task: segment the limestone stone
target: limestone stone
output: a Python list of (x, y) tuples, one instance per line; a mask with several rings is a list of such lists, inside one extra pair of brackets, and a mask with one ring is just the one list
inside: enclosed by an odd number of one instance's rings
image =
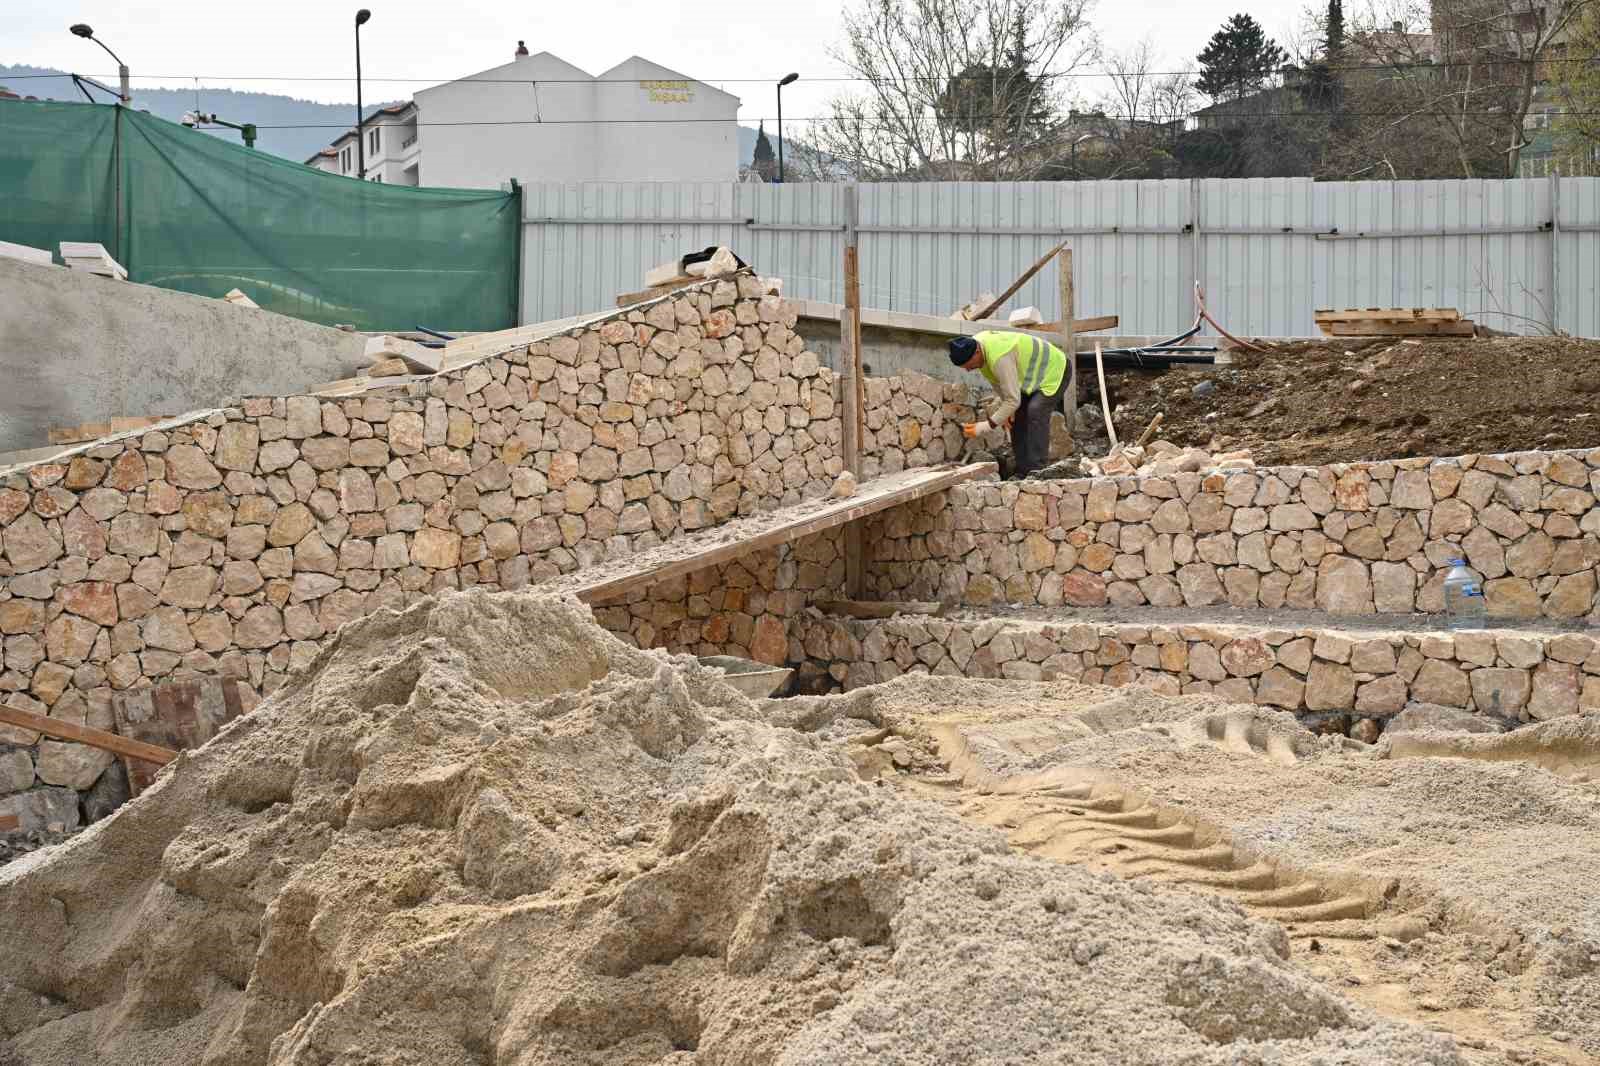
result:
[(1208, 681), (1223, 681), (1228, 675), (1218, 652), (1210, 643), (1197, 642), (1189, 645), (1188, 660), (1188, 673), (1195, 678)]
[(1317, 528), (1320, 524), (1316, 516), (1309, 507), (1301, 503), (1284, 503), (1272, 507), (1269, 513), (1269, 527), (1274, 530), (1283, 531), (1306, 530)]
[(1390, 505), (1399, 508), (1418, 510), (1426, 510), (1433, 506), (1434, 500), (1427, 469), (1397, 470), (1390, 494)]
[(1480, 712), (1515, 718), (1526, 707), (1530, 691), (1530, 673), (1527, 669), (1484, 667), (1471, 671), (1468, 677), (1476, 709)]
[(1106, 583), (1099, 575), (1081, 570), (1075, 570), (1062, 576), (1062, 601), (1072, 607), (1095, 607), (1104, 606), (1107, 601)]
[(424, 450), (426, 433), (425, 421), (422, 415), (415, 412), (405, 411), (397, 411), (392, 414), (389, 420), (387, 431), (388, 445), (393, 454), (402, 456), (418, 454)]
[(210, 489), (222, 484), (222, 476), (205, 453), (197, 446), (189, 444), (181, 444), (170, 447), (163, 457), (166, 465), (166, 481), (175, 486), (187, 489)]
[(1536, 531), (1527, 535), (1506, 551), (1506, 564), (1511, 573), (1517, 577), (1536, 578), (1548, 573), (1554, 556), (1554, 541), (1542, 531)]
[(1288, 670), (1281, 666), (1274, 666), (1262, 674), (1257, 682), (1256, 699), (1258, 703), (1279, 707), (1289, 710), (1296, 710), (1303, 706), (1305, 683)]
[(1259, 638), (1247, 637), (1233, 640), (1224, 646), (1220, 653), (1221, 662), (1229, 674), (1235, 676), (1254, 676), (1264, 673), (1274, 664), (1275, 658), (1272, 650)]
[(44, 740), (39, 743), (35, 771), (42, 783), (82, 791), (89, 789), (116, 757), (113, 753), (83, 744)]
[(260, 447), (260, 436), (258, 426), (252, 422), (228, 422), (219, 430), (213, 458), (215, 465), (221, 469), (253, 472)]
[(1328, 555), (1323, 558), (1317, 570), (1315, 601), (1318, 608), (1329, 613), (1346, 614), (1369, 614), (1375, 612), (1372, 584), (1366, 565), (1358, 560), (1338, 555)]
[(1527, 707), (1529, 715), (1535, 719), (1541, 720), (1578, 713), (1582, 681), (1578, 667), (1574, 664), (1546, 661), (1533, 670), (1531, 691)]
[(1354, 672), (1346, 665), (1317, 660), (1312, 663), (1306, 678), (1304, 699), (1307, 709), (1315, 711), (1348, 710), (1354, 705), (1356, 685)]
[(115, 587), (111, 582), (85, 581), (66, 586), (62, 591), (62, 606), (67, 611), (106, 626), (114, 626), (119, 619)]
[(350, 461), (351, 444), (347, 438), (335, 436), (320, 436), (303, 441), (300, 450), (304, 459), (317, 471), (328, 471), (337, 470), (348, 465)]
[(1381, 675), (1394, 672), (1397, 664), (1394, 646), (1387, 640), (1375, 639), (1357, 642), (1351, 647), (1349, 663), (1354, 671)]
[(313, 396), (289, 396), (286, 401), (287, 417), (286, 436), (292, 439), (301, 439), (315, 437), (323, 432), (321, 399)]
[(34, 784), (35, 774), (33, 759), (28, 751), (17, 749), (0, 752), (0, 796), (7, 795), (30, 788)]
[(436, 569), (450, 569), (459, 565), (461, 550), (461, 536), (457, 533), (431, 528), (424, 528), (416, 533), (410, 547), (411, 562), (416, 565)]
[(234, 511), (225, 492), (193, 492), (186, 495), (181, 509), (190, 531), (204, 537), (220, 539), (226, 536), (234, 520)]
[(197, 646), (183, 611), (175, 606), (156, 607), (144, 620), (140, 631), (146, 646), (180, 653), (188, 652)]
[(1438, 659), (1426, 659), (1411, 684), (1411, 698), (1417, 701), (1467, 709), (1471, 693), (1467, 674), (1454, 664)]
[(1186, 606), (1198, 607), (1214, 604), (1225, 599), (1225, 593), (1214, 566), (1204, 563), (1191, 563), (1178, 568), (1177, 578)]
[(218, 585), (219, 573), (209, 565), (195, 565), (175, 568), (169, 571), (158, 595), (161, 602), (174, 606), (195, 609), (204, 608)]
[(283, 617), (278, 607), (267, 604), (259, 604), (248, 609), (235, 627), (234, 641), (241, 647), (248, 649), (270, 648), (284, 639)]
[(298, 543), (315, 527), (316, 519), (308, 507), (298, 502), (293, 502), (279, 509), (267, 532), (266, 543), (273, 547), (287, 547)]
[(1312, 641), (1302, 637), (1287, 642), (1277, 647), (1276, 654), (1278, 662), (1301, 674), (1309, 670), (1312, 661), (1313, 649)]
[(1369, 715), (1389, 715), (1402, 711), (1407, 703), (1408, 687), (1405, 681), (1397, 675), (1389, 674), (1360, 685), (1356, 694), (1354, 709)]
[(1372, 586), (1375, 610), (1380, 613), (1410, 614), (1415, 609), (1417, 574), (1410, 566), (1402, 563), (1375, 562), (1371, 564)]
[[(64, 612), (48, 624), (45, 633), (45, 645), (50, 659), (59, 664), (73, 665), (89, 658), (101, 630), (97, 623)], [(11, 641), (7, 640), (7, 658), (9, 666)]]
[(40, 569), (61, 556), (63, 551), (61, 538), (55, 529), (30, 512), (21, 516), (3, 530), (4, 555), (11, 565), (13, 572), (18, 573)]
[(1576, 619), (1589, 614), (1594, 610), (1596, 593), (1596, 578), (1594, 569), (1586, 569), (1576, 573), (1565, 575), (1558, 580), (1554, 588), (1544, 601), (1544, 614), (1550, 617), (1562, 619)]
[(1525, 578), (1506, 577), (1484, 582), (1484, 591), (1488, 612), (1493, 616), (1511, 618), (1533, 618), (1541, 615), (1541, 601), (1532, 583)]

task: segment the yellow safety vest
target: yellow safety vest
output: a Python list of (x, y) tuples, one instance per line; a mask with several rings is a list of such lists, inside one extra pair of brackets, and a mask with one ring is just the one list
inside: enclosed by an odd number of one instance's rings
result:
[(1066, 357), (1061, 349), (1043, 340), (1023, 333), (1008, 331), (984, 331), (975, 335), (985, 359), (980, 371), (992, 385), (999, 387), (992, 368), (999, 360), (1015, 351), (1021, 392), (1024, 396), (1037, 392), (1053, 397), (1059, 390), (1067, 371)]

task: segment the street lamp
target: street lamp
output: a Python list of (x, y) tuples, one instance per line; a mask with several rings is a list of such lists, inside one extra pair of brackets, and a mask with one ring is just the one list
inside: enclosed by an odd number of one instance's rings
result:
[(370, 19), (372, 13), (367, 9), (359, 9), (355, 16), (356, 74), (357, 107), (358, 115), (357, 129), (358, 165), (358, 180), (365, 180), (363, 114), (361, 84), (360, 37), (360, 27)]
[(782, 183), (784, 179), (784, 151), (782, 121), (782, 88), (798, 80), (798, 72), (791, 72), (780, 80), (777, 84), (778, 130), (778, 183)]
[(93, 30), (88, 24), (73, 24), (70, 28), (71, 33), (84, 39), (90, 40), (102, 47), (118, 64), (120, 80), (120, 93), (123, 104), (131, 103), (129, 68), (105, 44), (94, 37)]

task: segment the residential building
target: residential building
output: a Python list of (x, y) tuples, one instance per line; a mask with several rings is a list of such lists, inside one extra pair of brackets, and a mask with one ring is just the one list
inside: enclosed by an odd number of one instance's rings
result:
[[(418, 92), (411, 103), (385, 109), (368, 122), (367, 180), (464, 188), (501, 188), (510, 178), (525, 182), (634, 181), (735, 181), (739, 174), (738, 98), (635, 55), (596, 77), (548, 52), (529, 55), (520, 43), (513, 62)], [(306, 162), (323, 170), (354, 177), (358, 168), (353, 129)]]
[[(420, 143), (415, 102), (409, 102), (382, 107), (362, 124), (365, 141), (365, 180), (391, 184), (419, 186)], [(310, 166), (333, 173), (356, 178), (361, 162), (353, 127), (305, 162)]]

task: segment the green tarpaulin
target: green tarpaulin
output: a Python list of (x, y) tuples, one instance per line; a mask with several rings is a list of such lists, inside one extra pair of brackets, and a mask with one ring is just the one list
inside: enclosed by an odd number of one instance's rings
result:
[(348, 323), (365, 330), (400, 330), (423, 324), (445, 329), (494, 330), (516, 325), (519, 212), (517, 194), (498, 191), (401, 187), (332, 175), (140, 113), (105, 105), (0, 100), (0, 239), (55, 250), (61, 241), (99, 241), (129, 270), (129, 280), (218, 298), (236, 286), (264, 308), (325, 324)]

